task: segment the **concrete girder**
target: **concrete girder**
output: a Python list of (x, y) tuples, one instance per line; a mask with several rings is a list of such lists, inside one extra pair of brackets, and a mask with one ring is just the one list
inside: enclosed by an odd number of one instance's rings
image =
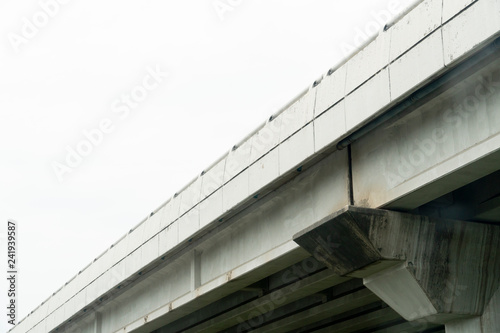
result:
[(363, 289), (312, 308), (308, 311), (301, 312), (287, 317), (256, 329), (252, 332), (259, 333), (281, 333), (288, 332), (296, 328), (322, 320), (332, 316), (340, 314), (377, 301), (380, 299), (367, 289)]
[(439, 323), (445, 323), (452, 320), (471, 318), (482, 314), (500, 284), (500, 226), (452, 220), (436, 219), (422, 216), (383, 210), (348, 206), (305, 229), (294, 236), (296, 242), (339, 275), (363, 278), (367, 287), (408, 321), (423, 320)]
[(314, 333), (328, 333), (332, 332), (339, 333), (348, 333), (361, 330), (366, 329), (370, 327), (375, 323), (393, 320), (399, 318), (398, 314), (392, 309), (387, 307), (365, 315), (361, 318), (354, 318), (341, 323), (335, 324), (316, 331)]
[(339, 277), (329, 270), (325, 270), (310, 276), (306, 277), (282, 288), (276, 290), (252, 302), (246, 303), (189, 329), (184, 331), (185, 333), (198, 332), (212, 332), (222, 330), (237, 324), (244, 318), (249, 320), (268, 311), (272, 312), (276, 308), (313, 294), (326, 288), (349, 280), (349, 278)]

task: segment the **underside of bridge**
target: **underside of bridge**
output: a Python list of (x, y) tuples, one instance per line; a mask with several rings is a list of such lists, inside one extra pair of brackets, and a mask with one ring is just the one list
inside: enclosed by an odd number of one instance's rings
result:
[(158, 333), (173, 332), (341, 332), (444, 332), (443, 325), (428, 323), (409, 323), (372, 292), (364, 286), (362, 278), (341, 278), (323, 264), (311, 256), (295, 264), (262, 279), (257, 282), (154, 331)]
[[(397, 270), (404, 261), (399, 258), (388, 258), (385, 265), (381, 256), (367, 262), (361, 261), (365, 256), (357, 250), (350, 233), (335, 227), (335, 223), (343, 222), (336, 216), (337, 221), (330, 221), (332, 229), (318, 230), (318, 235), (324, 236), (322, 241), (314, 242), (315, 237), (311, 235), (314, 245), (310, 246), (307, 241), (298, 242), (314, 254), (267, 276), (265, 269), (261, 274), (261, 279), (166, 325), (154, 331), (155, 333), (182, 332), (352, 332), (358, 333), (379, 332), (445, 332), (444, 326), (436, 318), (408, 321), (363, 284), (363, 276), (386, 270)], [(459, 229), (470, 228), (469, 233), (461, 233), (458, 237), (456, 250), (465, 252), (457, 261), (463, 264), (468, 261), (481, 261), (480, 254), (495, 257), (484, 265), (485, 275), (494, 274), (489, 281), (474, 281), (478, 285), (494, 287), (488, 293), (488, 300), (498, 286), (500, 258), (498, 252), (500, 241), (498, 226), (500, 222), (500, 169), (496, 171), (411, 210), (411, 215), (403, 214), (403, 218), (414, 217), (430, 220), (434, 228), (428, 235), (417, 232), (422, 237), (428, 236), (430, 241), (441, 245), (449, 240), (453, 224), (460, 224)], [(479, 291), (471, 287), (471, 278), (437, 271), (447, 269), (446, 265), (450, 265), (450, 251), (446, 251), (446, 257), (441, 259), (431, 255), (439, 250), (431, 247), (427, 254), (431, 257), (422, 266), (432, 270), (434, 282), (438, 287), (433, 298), (442, 297), (441, 303), (450, 304), (459, 300), (471, 303)], [(344, 256), (362, 268), (358, 273), (339, 271), (340, 263), (336, 261), (329, 265), (326, 253), (339, 256), (343, 246), (347, 248)], [(381, 212), (360, 209), (369, 217), (359, 223), (361, 228)], [(402, 299), (393, 304), (393, 308), (399, 308), (406, 299), (411, 299), (412, 295), (402, 295)], [(424, 306), (416, 306), (412, 311), (425, 312)], [(305, 254), (298, 250), (296, 259), (301, 259)], [(403, 280), (406, 288), (411, 289), (411, 282)], [(326, 251), (318, 251), (318, 243), (325, 247)], [(472, 326), (462, 332), (476, 332)], [(392, 237), (397, 238), (394, 230), (389, 230)], [(393, 286), (396, 293), (405, 291), (396, 289), (396, 282)], [(314, 225), (308, 230), (317, 230), (318, 226)], [(473, 311), (466, 318), (474, 318)], [(446, 315), (452, 315), (451, 306)], [(467, 269), (479, 269), (477, 265)], [(339, 212), (333, 215), (340, 215), (346, 212)], [(463, 222), (452, 221), (460, 218)], [(418, 243), (417, 247), (426, 247)], [(410, 260), (407, 265), (414, 265)], [(483, 312), (475, 312), (477, 316)], [(348, 209), (347, 214), (352, 215)]]
[(500, 331), (500, 0), (425, 0), (381, 33), (363, 49), (332, 70), (306, 92), (259, 128), (103, 253), (13, 329), (13, 333), (24, 332), (118, 333), (223, 332), (406, 332), (491, 333)]

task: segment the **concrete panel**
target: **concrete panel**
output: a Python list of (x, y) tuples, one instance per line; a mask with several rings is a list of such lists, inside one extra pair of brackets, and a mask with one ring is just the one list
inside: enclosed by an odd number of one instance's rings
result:
[[(33, 330), (34, 333), (43, 332), (48, 332), (47, 325), (47, 318), (44, 319), (44, 320), (36, 324), (36, 325)], [(23, 327), (22, 327), (18, 324), (15, 328), (21, 330), (19, 331), (23, 331)], [(27, 326), (25, 331), (27, 331), (28, 327)]]
[(124, 240), (125, 241), (127, 242), (127, 251), (126, 249), (127, 254), (132, 252), (140, 247), (145, 241), (144, 232), (146, 228), (145, 222), (138, 226), (131, 232), (130, 232)]
[(225, 168), (226, 158), (223, 158), (210, 169), (206, 171), (202, 178), (202, 186), (201, 199), (205, 198), (215, 191), (223, 185), (224, 173)]
[(373, 42), (372, 42), (348, 61), (347, 66), (346, 88), (345, 93), (347, 95), (385, 67), (389, 64), (390, 40), (390, 31), (385, 32), (381, 32)]
[(13, 329), (12, 327), (12, 332), (26, 332), (35, 325), (31, 323), (31, 319), (28, 318), (30, 317), (25, 317), (19, 322), (17, 324)]
[(223, 211), (222, 189), (219, 189), (200, 203), (200, 229), (219, 218), (222, 215)]
[(36, 333), (41, 332), (49, 332), (48, 328), (47, 330), (48, 325), (52, 325), (53, 320), (54, 320), (53, 316), (49, 315), (46, 317), (41, 321), (37, 323), (32, 323), (27, 321), (23, 319), (23, 321), (19, 323), (13, 328), (9, 331), (12, 332), (32, 332)]
[(180, 198), (179, 215), (182, 215), (191, 209), (199, 203), (201, 195), (201, 189), (202, 181), (201, 177), (197, 177), (195, 181), (191, 184), (179, 194)]
[[(446, 324), (446, 333), (460, 333), (479, 332), (477, 333), (484, 332), (489, 332), (487, 331), (482, 330), (481, 325), (481, 321), (479, 317), (474, 318), (458, 320), (452, 321)], [(493, 332), (495, 331), (490, 331)]]
[(48, 300), (47, 302), (48, 306), (48, 313), (52, 313), (53, 312), (60, 306), (61, 302), (61, 296), (58, 292), (54, 292)]
[(170, 222), (174, 221), (179, 218), (179, 214), (181, 201), (181, 193), (177, 193), (177, 195), (174, 195), (170, 200), (170, 206), (168, 212), (167, 220), (172, 221)]
[(46, 325), (47, 317), (46, 317), (42, 320), (36, 323), (29, 320), (29, 317), (22, 318), (22, 321), (18, 321), (18, 323), (13, 328), (9, 327), (9, 331), (7, 332), (31, 332), (35, 333), (42, 332), (47, 332), (46, 328), (45, 330)]
[(178, 244), (179, 239), (178, 236), (179, 221), (176, 221), (165, 228), (159, 235), (159, 254), (160, 256), (164, 254)]
[(65, 320), (64, 307), (60, 307), (54, 311), (51, 315), (53, 317), (53, 321), (52, 325), (54, 325), (48, 329), (53, 329), (64, 322)]
[[(441, 24), (442, 10), (442, 0), (427, 0), (424, 1), (406, 15), (399, 21), (395, 25), (390, 28), (391, 37), (390, 54), (390, 61), (393, 61), (415, 45), (421, 40), (438, 28)], [(415, 68), (419, 68), (418, 66), (413, 68), (413, 74), (416, 74)]]
[(360, 126), (372, 117), (376, 115), (382, 108), (390, 103), (390, 90), (388, 69), (384, 69), (379, 73), (348, 96), (347, 96), (345, 101), (346, 123), (346, 130), (349, 131)]
[(331, 213), (348, 203), (347, 192), (347, 151), (338, 151), (323, 160), (316, 165), (305, 171), (278, 190), (268, 195), (253, 205), (246, 209), (244, 214), (238, 216), (238, 221), (217, 234), (225, 242), (212, 242), (202, 248), (201, 263), (201, 283), (204, 284), (246, 262), (263, 254), (279, 245), (291, 240), (295, 232)]
[(240, 174), (224, 185), (222, 189), (223, 195), (223, 211), (225, 212), (230, 210), (243, 200), (249, 196), (249, 174), (247, 169)]
[(124, 273), (125, 271), (124, 260), (119, 263), (111, 268), (98, 278), (95, 282), (95, 288), (92, 289), (93, 294), (87, 293), (88, 297), (87, 300), (93, 299), (97, 299), (111, 289), (116, 288), (119, 284), (125, 277)]
[(442, 22), (445, 23), (450, 20), (453, 16), (457, 15), (458, 13), (477, 0), (443, 0), (443, 13)]
[(250, 162), (251, 146), (251, 141), (245, 141), (241, 146), (234, 150), (231, 150), (228, 155), (226, 160), (224, 176), (224, 183), (228, 182), (228, 181), (236, 176), (240, 173), (247, 168)]
[[(428, 79), (433, 77), (437, 73), (444, 68), (443, 52), (441, 31), (438, 30), (424, 40), (400, 58), (390, 65), (391, 100), (396, 100), (407, 93), (411, 93), (413, 89), (425, 83)], [(418, 67), (418, 71), (414, 70)]]
[(124, 265), (125, 265), (124, 276), (123, 280), (124, 280), (135, 273), (139, 271), (146, 263), (142, 263), (141, 258), (142, 260), (142, 247), (140, 247), (128, 255), (123, 261)]
[(58, 291), (58, 300), (59, 304), (64, 304), (71, 296), (69, 293), (70, 291), (66, 284)]
[(42, 304), (37, 308), (24, 319), (22, 320), (29, 320), (30, 322), (37, 323), (41, 321), (48, 315), (47, 310), (47, 306), (46, 304)]
[(70, 317), (81, 310), (86, 306), (86, 301), (85, 294), (83, 293), (77, 293), (77, 294), (66, 302), (63, 306), (65, 314), (65, 318), (69, 318)]
[(72, 295), (64, 302), (62, 306), (65, 310), (65, 316), (67, 319), (70, 315), (75, 313), (81, 309), (86, 305), (85, 301), (86, 303), (85, 293), (80, 293), (76, 292)]
[(338, 102), (345, 97), (345, 85), (347, 69), (347, 65), (345, 64), (339, 68), (329, 75), (325, 76), (321, 82), (316, 88), (316, 100), (314, 114), (315, 117), (319, 116), (322, 113)]
[(294, 103), (286, 110), (280, 115), (281, 120), (280, 135), (280, 143), (287, 139), (292, 135), (303, 127), (313, 119), (314, 113), (314, 106), (316, 95), (316, 89), (310, 89), (307, 93)]
[(86, 296), (86, 305), (90, 304), (91, 301), (96, 299), (95, 296), (96, 294), (97, 296), (97, 281), (93, 281), (84, 291)]
[(199, 230), (199, 218), (200, 216), (198, 207), (183, 215), (178, 221), (179, 229), (178, 233), (179, 235), (179, 243), (184, 242), (192, 237), (193, 234)]
[[(55, 328), (56, 325), (55, 320), (55, 316), (52, 314), (50, 314), (50, 315), (46, 317), (45, 323), (45, 327), (46, 331), (44, 332), (48, 332), (52, 329)], [(17, 330), (19, 327), (14, 328)], [(26, 332), (28, 331), (27, 329)], [(32, 327), (31, 325), (30, 327)]]
[(443, 28), (444, 49), (445, 57), (445, 63), (447, 66), (459, 60), (471, 50), (483, 43), (493, 39), (499, 35), (500, 25), (500, 2), (495, 0), (488, 0), (484, 1), (478, 1), (447, 23)]
[[(110, 248), (106, 254), (110, 256), (110, 265), (112, 266), (121, 260), (129, 253), (127, 247), (128, 244), (127, 239), (128, 235), (127, 235)], [(89, 278), (92, 280), (98, 277), (103, 271), (99, 269), (98, 265), (94, 265), (94, 263), (88, 267), (90, 274)], [(101, 260), (105, 261), (104, 257), (97, 260)]]
[(158, 233), (161, 229), (161, 224), (164, 223), (165, 217), (164, 215), (166, 210), (164, 206), (161, 209), (152, 216), (148, 218), (148, 219), (145, 223), (145, 228), (144, 235), (145, 239), (149, 239)]
[(313, 123), (311, 123), (302, 129), (279, 146), (279, 167), (280, 175), (284, 175), (291, 170), (301, 166), (303, 161), (314, 154), (314, 136)]
[[(429, 193), (416, 192), (417, 197), (409, 197), (403, 206), (409, 208), (418, 206), (494, 171), (495, 165), (483, 166), (474, 169), (470, 164), (498, 150), (500, 137), (500, 117), (498, 111), (500, 104), (500, 61), (491, 64), (482, 71), (464, 80), (446, 92), (402, 118), (380, 127), (359, 140), (352, 145), (354, 199), (356, 205), (370, 207), (380, 207), (388, 204), (397, 199), (420, 189), (427, 184), (433, 184), (442, 177), (449, 175), (436, 187), (429, 187)], [(451, 177), (451, 173), (467, 166), (469, 171), (457, 178)]]
[(82, 273), (88, 285), (107, 269), (115, 264), (121, 259), (119, 257), (123, 258), (126, 254), (126, 242), (118, 243), (108, 250), (108, 251), (95, 261), (90, 264)]
[(170, 302), (189, 291), (190, 283), (190, 268), (189, 261), (182, 257), (175, 262), (165, 267), (159, 271), (153, 276), (147, 278), (142, 282), (133, 287), (126, 293), (119, 295), (113, 303), (106, 304), (102, 310), (102, 332), (115, 332), (130, 323), (135, 319), (147, 315), (154, 310)]
[(314, 120), (315, 149), (316, 152), (332, 144), (346, 132), (345, 123), (345, 101), (343, 100)]
[(159, 235), (156, 235), (156, 236), (150, 239), (144, 244), (143, 243), (141, 254), (141, 261), (144, 265), (151, 262), (159, 256)]
[(78, 311), (83, 311), (83, 310), (88, 304), (88, 302), (85, 291), (81, 291), (77, 293), (74, 298), (75, 300), (75, 305), (76, 307), (75, 312)]
[(71, 281), (72, 285), (73, 288), (77, 291), (79, 291), (83, 289), (89, 282), (86, 276), (85, 270), (82, 269), (75, 278)]
[(266, 123), (263, 128), (259, 130), (256, 134), (252, 136), (251, 141), (251, 152), (250, 163), (254, 162), (279, 144), (280, 140), (280, 133), (281, 123), (283, 118), (288, 122), (290, 121), (286, 115), (282, 115)]
[(46, 318), (36, 323), (28, 320), (29, 317), (25, 317), (21, 321), (17, 323), (17, 325), (12, 328), (8, 328), (11, 330), (8, 332), (29, 332), (37, 333), (40, 332), (47, 332), (46, 328), (45, 330), (46, 324)]
[(161, 230), (174, 221), (171, 220), (172, 213), (171, 215), (170, 211), (172, 208), (172, 201), (171, 199), (162, 207), (163, 213), (163, 215), (161, 219), (160, 226), (160, 230)]
[[(86, 279), (86, 285), (96, 278), (101, 274), (115, 264), (121, 259), (112, 254), (117, 252), (110, 251), (113, 249), (108, 249), (108, 251), (92, 262), (82, 274)], [(122, 249), (126, 247), (126, 238), (123, 239), (124, 243), (121, 245)], [(125, 256), (125, 252), (124, 250), (122, 256)]]
[(268, 185), (275, 179), (279, 177), (279, 149), (274, 149), (271, 151), (256, 162), (249, 168), (249, 194), (251, 195), (258, 194), (259, 190)]

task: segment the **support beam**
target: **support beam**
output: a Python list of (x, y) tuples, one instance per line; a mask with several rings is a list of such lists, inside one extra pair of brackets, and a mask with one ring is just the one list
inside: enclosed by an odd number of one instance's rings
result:
[(382, 309), (369, 313), (365, 315), (348, 320), (329, 326), (319, 330), (315, 331), (315, 333), (328, 333), (332, 332), (339, 333), (347, 333), (361, 330), (369, 328), (372, 326), (388, 321), (399, 319), (399, 315), (391, 308), (387, 307), (387, 308)]
[(322, 290), (349, 280), (349, 278), (340, 277), (328, 270), (324, 270), (320, 272), (297, 281), (291, 284), (263, 296), (252, 302), (249, 302), (215, 317), (185, 331), (186, 333), (193, 332), (210, 332), (219, 331), (235, 325), (263, 314), (307, 296), (311, 295)]
[(292, 331), (295, 328), (301, 327), (324, 319), (375, 302), (380, 299), (367, 289), (363, 289), (317, 306), (305, 311), (300, 312), (251, 331), (257, 333), (262, 333), (266, 332), (271, 333), (279, 333)]
[(318, 222), (294, 236), (294, 240), (316, 258), (340, 275), (364, 278), (365, 285), (408, 321), (423, 320), (441, 324), (454, 320), (470, 319), (474, 317), (481, 316), (493, 295), (500, 285), (500, 226), (452, 220), (434, 219), (422, 216), (383, 210), (347, 206), (347, 207)]

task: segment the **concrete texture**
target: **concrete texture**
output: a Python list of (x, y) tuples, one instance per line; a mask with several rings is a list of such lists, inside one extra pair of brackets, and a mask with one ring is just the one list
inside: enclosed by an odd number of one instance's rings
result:
[[(457, 83), (446, 92), (405, 116), (393, 121), (389, 125), (376, 129), (352, 145), (353, 171), (353, 180), (356, 205), (376, 208), (384, 205), (397, 208), (412, 208), (417, 207), (430, 196), (438, 197), (497, 169), (494, 161), (498, 161), (496, 154), (500, 137), (500, 120), (498, 113), (500, 102), (500, 61), (494, 61), (482, 70)], [(481, 165), (487, 155), (493, 161)], [(381, 177), (373, 177), (374, 172)], [(407, 198), (399, 200), (403, 195)]]
[[(226, 272), (245, 266), (248, 274), (273, 258), (269, 253), (291, 240), (291, 234), (349, 203), (349, 196), (353, 195), (355, 204), (360, 206), (412, 209), (497, 170), (500, 162), (499, 65), (495, 62), (474, 68), (477, 73), (432, 100), (368, 133), (351, 145), (352, 193), (348, 182), (349, 164), (346, 151), (332, 154), (339, 141), (368, 124), (398, 103), (401, 97), (411, 95), (417, 89), (466, 60), (474, 57), (500, 33), (500, 0), (432, 0), (424, 1), (352, 57), (335, 66), (317, 86), (309, 88), (306, 93), (270, 119), (182, 189), (104, 252), (14, 328), (13, 332), (48, 332), (67, 323), (71, 317), (82, 321), (82, 329), (92, 331), (85, 322), (84, 310), (105, 297), (115, 299), (142, 289), (138, 273), (165, 260), (174, 265), (180, 254), (194, 243), (218, 238), (213, 232), (221, 222), (229, 219), (252, 239), (263, 234), (261, 243), (255, 249), (243, 241), (240, 245), (228, 241), (226, 255), (211, 253), (208, 246), (202, 253), (201, 290), (208, 290), (228, 284)], [(152, 299), (161, 295), (163, 304), (152, 302), (142, 314), (140, 296), (126, 309), (105, 312), (100, 319), (103, 332), (128, 325), (139, 330), (145, 325), (143, 314), (150, 311), (148, 320), (158, 320), (170, 313), (169, 306), (178, 309), (197, 297), (190, 291), (179, 295), (151, 288)], [(270, 213), (266, 223), (244, 217), (256, 207)], [(132, 288), (126, 292), (115, 289), (130, 282)], [(218, 265), (211, 269), (215, 275), (206, 272), (211, 260)], [(158, 282), (154, 279), (144, 285), (155, 286)], [(231, 251), (244, 254), (228, 258)], [(293, 246), (282, 254), (299, 250)], [(191, 281), (180, 274), (177, 279)], [(255, 259), (254, 266), (245, 265)], [(274, 201), (267, 200), (271, 192)], [(389, 317), (394, 313), (382, 312)]]
[(327, 147), (340, 138), (345, 132), (345, 100), (343, 100), (322, 114), (314, 120), (315, 148), (315, 152), (318, 152)]
[(395, 25), (390, 28), (391, 36), (390, 59), (391, 62), (398, 58), (403, 54), (419, 43), (423, 39), (433, 32), (439, 27), (441, 26), (442, 12), (442, 0), (426, 0), (419, 4), (416, 8), (406, 15), (399, 21)]
[(367, 287), (407, 320), (425, 319), (432, 322), (445, 323), (451, 320), (464, 319), (482, 315), (490, 300), (500, 285), (500, 226), (440, 219), (389, 211), (348, 206), (298, 233), (294, 236), (294, 240), (317, 259), (341, 276), (363, 277)]
[(369, 121), (374, 114), (379, 114), (380, 111), (389, 104), (391, 100), (390, 89), (389, 73), (388, 69), (384, 69), (366, 82), (356, 90), (346, 97), (345, 102), (345, 111), (346, 117), (345, 121), (347, 131), (352, 131), (361, 127)]
[[(430, 79), (440, 73), (444, 66), (441, 29), (438, 29), (431, 35), (399, 58), (390, 65), (391, 99), (396, 100), (406, 93), (411, 91), (415, 88), (423, 85)], [(418, 71), (414, 70), (418, 67)]]
[(329, 72), (325, 76), (320, 84), (316, 88), (316, 100), (314, 116), (317, 117), (325, 111), (345, 97), (345, 84), (346, 80), (347, 66), (343, 65), (331, 73)]
[[(443, 35), (445, 58), (445, 64), (448, 66), (453, 63), (459, 61), (470, 52), (484, 43), (490, 41), (499, 36), (500, 22), (498, 18), (500, 14), (500, 1), (496, 0), (488, 1), (477, 1), (446, 24), (443, 28)], [(481, 23), (480, 28), (477, 27), (479, 22)], [(449, 3), (454, 0), (448, 0)]]

